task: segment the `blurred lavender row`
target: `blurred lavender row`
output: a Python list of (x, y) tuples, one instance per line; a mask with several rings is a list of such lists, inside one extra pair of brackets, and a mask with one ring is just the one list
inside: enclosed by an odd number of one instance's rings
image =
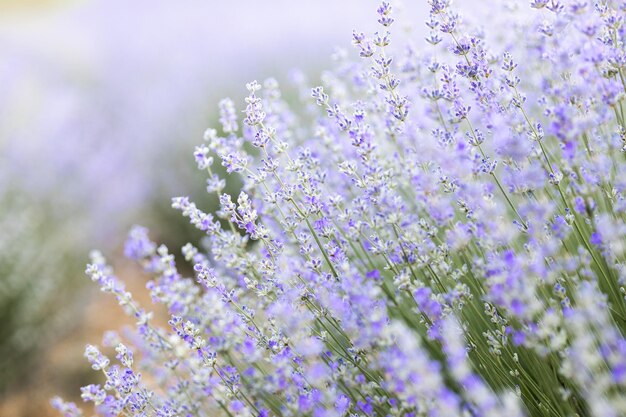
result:
[(99, 221), (91, 222), (90, 243), (94, 244), (93, 235), (111, 232), (125, 222), (128, 212), (139, 208), (158, 191), (170, 197), (171, 172), (163, 168), (172, 152), (194, 143), (225, 86), (241, 86), (252, 77), (263, 77), (274, 70), (279, 58), (281, 68), (317, 68), (326, 65), (332, 52), (328, 45), (337, 44), (347, 38), (354, 23), (366, 20), (364, 8), (355, 7), (357, 1), (339, 2), (326, 1), (304, 4), (282, 1), (267, 4), (251, 1), (232, 3), (197, 1), (179, 2), (114, 0), (91, 2), (5, 18), (0, 29), (0, 128), (3, 180), (37, 198), (80, 202), (71, 208), (86, 212)]

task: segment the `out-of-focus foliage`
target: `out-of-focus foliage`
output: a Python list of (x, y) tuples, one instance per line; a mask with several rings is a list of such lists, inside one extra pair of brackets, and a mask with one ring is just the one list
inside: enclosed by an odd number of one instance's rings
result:
[(69, 324), (78, 322), (76, 314), (79, 302), (76, 293), (80, 271), (75, 261), (81, 254), (76, 252), (79, 230), (75, 224), (68, 228), (69, 219), (64, 219), (49, 203), (30, 199), (25, 195), (14, 190), (1, 194), (0, 219), (0, 341), (0, 393), (16, 382), (20, 372), (28, 369), (34, 354), (61, 328), (67, 328)]

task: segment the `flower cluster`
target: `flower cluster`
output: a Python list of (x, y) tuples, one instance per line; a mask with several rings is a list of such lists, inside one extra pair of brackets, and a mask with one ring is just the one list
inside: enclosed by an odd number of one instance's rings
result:
[[(184, 277), (168, 249), (151, 241), (144, 228), (133, 228), (125, 249), (152, 277), (147, 287), (154, 302), (166, 306), (170, 325), (162, 328), (127, 292), (100, 255), (95, 253), (86, 273), (139, 320), (136, 332), (108, 334), (104, 344), (116, 348), (117, 363), (90, 345), (85, 352), (94, 369), (104, 372), (106, 383), (83, 387), (82, 398), (93, 402), (99, 415), (168, 416), (570, 416), (617, 417), (626, 414), (626, 244), (626, 133), (624, 111), (626, 58), (623, 2), (536, 1), (522, 9), (502, 9), (506, 21), (500, 43), (491, 43), (484, 32), (470, 27), (446, 0), (429, 0), (427, 46), (394, 40), (391, 34), (400, 18), (386, 1), (377, 8), (379, 32), (352, 36), (360, 58), (356, 63), (340, 57), (336, 70), (327, 72), (307, 101), (291, 107), (274, 80), (249, 83), (244, 118), (240, 122), (231, 100), (220, 102), (221, 129), (209, 129), (195, 155), (199, 168), (208, 173), (208, 190), (220, 199), (220, 211), (206, 214), (186, 197), (175, 198), (172, 205), (207, 235), (201, 246), (185, 245), (182, 256), (193, 265), (194, 277)], [(225, 193), (211, 166), (219, 163), (245, 180), (237, 199)], [(75, 407), (57, 399), (54, 404), (68, 416), (79, 415)]]

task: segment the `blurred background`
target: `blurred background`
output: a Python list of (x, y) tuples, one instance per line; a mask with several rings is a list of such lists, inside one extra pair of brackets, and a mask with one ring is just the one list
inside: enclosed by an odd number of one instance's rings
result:
[(217, 123), (217, 100), (228, 95), (240, 104), (246, 92), (244, 84), (253, 79), (277, 78), (282, 85), (289, 85), (290, 79), (308, 77), (307, 85), (318, 85), (320, 71), (328, 67), (336, 45), (349, 49), (352, 29), (371, 30), (376, 24), (376, 2), (361, 0), (317, 0), (313, 2), (239, 0), (227, 2), (208, 0), (163, 1), (155, 0), (0, 0), (0, 416), (53, 416), (47, 402), (54, 393), (79, 402), (79, 386), (93, 381), (94, 376), (82, 355), (85, 343), (100, 343), (103, 330), (118, 328), (123, 321), (113, 300), (99, 294), (82, 274), (90, 248), (102, 248), (133, 288), (142, 289), (146, 279), (121, 260), (120, 250), (126, 231), (134, 222), (150, 227), (155, 239), (166, 242), (176, 254), (181, 244), (198, 237), (179, 214), (169, 208), (171, 196), (187, 194), (202, 203), (205, 182), (201, 173), (197, 173), (191, 156), (194, 145), (201, 142), (204, 129)]

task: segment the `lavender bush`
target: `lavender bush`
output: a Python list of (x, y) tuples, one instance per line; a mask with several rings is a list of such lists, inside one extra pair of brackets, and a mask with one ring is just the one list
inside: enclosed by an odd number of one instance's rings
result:
[[(319, 0), (332, 14), (328, 29), (320, 36), (312, 31), (325, 16), (312, 5), (299, 5), (283, 0), (269, 7), (253, 0), (232, 3), (197, 0), (174, 2), (163, 0), (94, 0), (86, 1), (0, 1), (0, 408), (17, 391), (34, 391), (33, 386), (45, 387), (50, 382), (41, 381), (39, 366), (54, 349), (49, 348), (78, 327), (82, 321), (67, 318), (83, 316), (91, 295), (87, 281), (80, 278), (89, 247), (98, 246), (108, 253), (115, 252), (115, 238), (140, 214), (143, 223), (158, 225), (160, 234), (171, 247), (177, 247), (200, 234), (172, 209), (160, 203), (177, 191), (200, 198), (204, 190), (200, 174), (188, 162), (188, 151), (206, 124), (208, 104), (229, 85), (238, 85), (254, 74), (270, 72), (275, 66), (323, 65), (313, 59), (322, 50), (326, 56), (342, 31), (339, 23), (356, 0), (340, 2)], [(228, 17), (236, 13), (241, 28), (228, 24)], [(349, 13), (356, 20), (364, 20), (367, 11)], [(278, 59), (273, 55), (282, 48), (288, 52)], [(229, 42), (211, 42), (218, 34)], [(55, 3), (52, 7), (33, 6), (37, 3)], [(216, 204), (216, 198), (204, 204)]]
[[(275, 81), (248, 84), (244, 120), (238, 120), (235, 104), (227, 99), (220, 102), (220, 130), (209, 129), (194, 154), (198, 167), (208, 173), (207, 191), (219, 197), (221, 210), (211, 215), (185, 197), (174, 198), (172, 205), (207, 235), (199, 248), (188, 243), (181, 251), (196, 273), (193, 278), (182, 277), (168, 248), (150, 241), (146, 228), (133, 228), (125, 252), (154, 277), (147, 285), (153, 300), (167, 308), (169, 326), (163, 326), (128, 293), (99, 253), (94, 253), (86, 273), (138, 320), (136, 330), (106, 334), (104, 345), (115, 348), (115, 362), (91, 344), (84, 353), (94, 369), (104, 374), (105, 384), (82, 387), (82, 399), (93, 402), (99, 415), (180, 416), (621, 416), (626, 413), (625, 189), (626, 183), (624, 107), (626, 54), (624, 50), (626, 2), (537, 0), (496, 10), (490, 28), (496, 37), (465, 24), (447, 0), (429, 0), (428, 43), (396, 40), (387, 32), (398, 25), (388, 2), (378, 7), (379, 32), (369, 36), (356, 31), (352, 39), (362, 59), (355, 63), (340, 56), (336, 70), (323, 74), (323, 86), (312, 89), (313, 98), (288, 107)], [(216, 161), (246, 181), (237, 198), (223, 192), (224, 180), (213, 174)], [(76, 406), (56, 398), (52, 403), (67, 416), (82, 415)]]

